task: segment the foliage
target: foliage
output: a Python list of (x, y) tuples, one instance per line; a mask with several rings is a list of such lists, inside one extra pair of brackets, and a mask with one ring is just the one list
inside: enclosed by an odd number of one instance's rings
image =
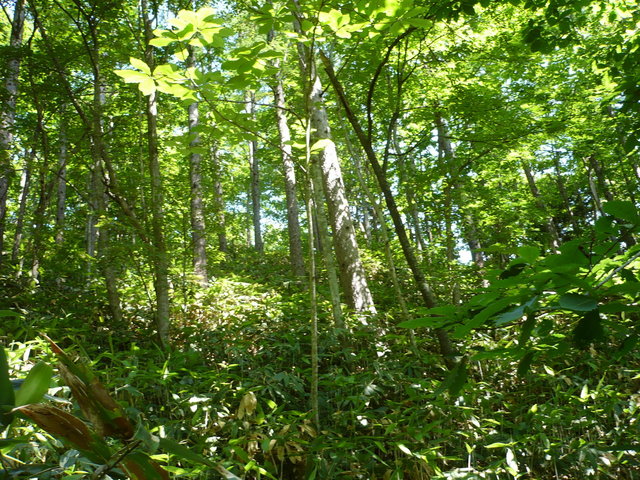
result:
[[(29, 0), (21, 48), (9, 47), (14, 2), (3, 2), (0, 61), (3, 80), (0, 132), (0, 456), (0, 478), (108, 478), (383, 479), (638, 478), (640, 245), (639, 95), (637, 53), (639, 8), (627, 0), (396, 1), (192, 2), (188, 11), (176, 2)], [(332, 315), (331, 269), (324, 253), (346, 271), (346, 261), (313, 228), (325, 206), (310, 201), (309, 159), (336, 147), (351, 218), (377, 310), (375, 315), (348, 311), (342, 287), (344, 326)], [(297, 201), (309, 208), (300, 218), (308, 278), (292, 275), (285, 177), (296, 175)], [(316, 74), (323, 85), (322, 108), (330, 122), (332, 138), (313, 143), (308, 91)], [(194, 203), (202, 203), (209, 282), (194, 275)], [(259, 182), (264, 252), (255, 247), (252, 185)], [(398, 224), (382, 194), (390, 190), (417, 265), (409, 265)], [(192, 155), (201, 155), (202, 193), (195, 198)], [(164, 306), (170, 323), (168, 343), (156, 338)], [(277, 107), (285, 117), (292, 139), (283, 142)], [(443, 339), (450, 339), (455, 355), (439, 355)], [(196, 127), (187, 122), (195, 104), (201, 117)], [(434, 308), (424, 307), (424, 290), (432, 291)], [(249, 147), (260, 167), (248, 165)], [(288, 146), (293, 167), (284, 172)], [(5, 87), (17, 84), (18, 96)]]

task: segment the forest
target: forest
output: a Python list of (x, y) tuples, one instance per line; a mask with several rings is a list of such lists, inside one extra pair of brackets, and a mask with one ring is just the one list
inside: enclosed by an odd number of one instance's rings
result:
[(0, 0), (0, 479), (227, 479), (504, 480), (640, 479), (640, 44), (640, 5), (629, 0)]

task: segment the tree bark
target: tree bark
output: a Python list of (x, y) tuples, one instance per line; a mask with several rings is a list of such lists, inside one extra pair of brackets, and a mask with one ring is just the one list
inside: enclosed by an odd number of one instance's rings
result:
[(274, 96), (275, 110), (275, 114), (279, 133), (281, 154), (284, 177), (287, 212), (287, 228), (289, 244), (289, 255), (292, 272), (295, 276), (305, 276), (305, 270), (301, 238), (301, 232), (299, 220), (299, 210), (296, 195), (296, 176), (294, 164), (292, 156), (292, 148), (290, 144), (291, 137), (287, 117), (285, 111), (285, 103), (284, 90), (281, 77), (278, 75), (272, 86)]
[(40, 273), (40, 265), (43, 252), (43, 241), (45, 230), (46, 218), (46, 212), (49, 206), (51, 193), (53, 186), (52, 179), (49, 179), (50, 151), (48, 136), (44, 121), (44, 109), (36, 89), (33, 89), (34, 94), (33, 98), (36, 111), (37, 124), (36, 133), (40, 140), (42, 155), (41, 161), (38, 170), (38, 186), (36, 207), (33, 214), (33, 229), (31, 237), (30, 246), (32, 262), (31, 269), (31, 277), (35, 282), (39, 281)]
[[(250, 197), (253, 231), (254, 249), (258, 252), (263, 252), (264, 248), (261, 225), (261, 203), (260, 199), (261, 195), (260, 174), (259, 162), (257, 156), (257, 140), (250, 140), (248, 143), (248, 156), (251, 176)], [(255, 121), (255, 93), (251, 91), (246, 93), (245, 97), (246, 107), (246, 113)]]
[[(164, 194), (163, 181), (159, 162), (157, 128), (157, 103), (156, 92), (152, 92), (146, 99), (146, 108), (148, 155), (148, 165), (151, 182), (151, 220), (153, 233), (152, 238), (152, 263), (154, 271), (154, 286), (156, 298), (156, 323), (159, 343), (165, 348), (169, 345), (170, 312), (169, 285), (169, 258), (166, 245), (164, 223)], [(154, 69), (155, 61), (153, 48), (148, 41), (153, 38), (151, 21), (147, 0), (142, 0), (141, 4), (142, 18), (144, 26), (145, 50), (145, 61), (150, 68)]]
[(57, 182), (57, 196), (56, 209), (55, 232), (55, 244), (62, 245), (64, 238), (65, 212), (66, 205), (67, 171), (68, 150), (67, 123), (65, 117), (65, 109), (63, 106), (61, 114), (59, 130), (59, 144), (58, 159)]
[[(29, 152), (25, 152), (25, 163), (22, 170), (20, 186), (21, 188), (18, 213), (16, 219), (14, 238), (11, 259), (11, 263), (15, 265), (18, 261), (23, 234), (25, 216), (27, 200), (31, 184), (32, 166), (33, 160), (35, 156), (35, 148), (31, 148)], [(16, 273), (19, 277), (22, 272), (22, 268), (21, 264)]]
[[(201, 154), (193, 150), (190, 154), (191, 215), (191, 223), (193, 250), (193, 261), (194, 273), (198, 282), (203, 286), (208, 283), (207, 262), (206, 245), (207, 247), (206, 234), (206, 229), (202, 185)], [(198, 131), (199, 119), (199, 106), (197, 102), (189, 104), (188, 111), (189, 133), (193, 137), (190, 142), (190, 148), (198, 148), (200, 145), (200, 136)], [(188, 66), (195, 67), (195, 50), (190, 45), (189, 49)]]
[(226, 253), (228, 249), (228, 243), (226, 234), (225, 217), (225, 210), (224, 193), (221, 178), (222, 174), (217, 149), (213, 142), (210, 147), (210, 152), (212, 171), (214, 198), (214, 214), (216, 221), (216, 225), (218, 240), (218, 250), (221, 252)]
[(14, 14), (12, 19), (5, 79), (4, 78), (5, 99), (0, 110), (0, 266), (2, 265), (4, 246), (8, 194), (11, 182), (15, 174), (11, 161), (11, 154), (13, 138), (12, 132), (15, 121), (15, 113), (19, 81), (19, 74), (22, 55), (20, 51), (23, 33), (25, 16), (25, 0), (17, 0), (14, 7)]
[[(336, 76), (330, 60), (321, 52), (321, 58), (334, 89), (342, 105), (372, 168), (384, 198), (407, 263), (412, 273), (414, 280), (426, 306), (431, 309), (437, 305), (436, 298), (421, 269), (411, 245), (391, 189), (386, 176), (386, 172), (382, 168), (370, 140), (366, 135), (352, 109), (341, 84)], [(453, 367), (456, 354), (447, 332), (443, 328), (435, 329), (436, 337), (439, 343), (440, 351), (449, 367)]]
[[(334, 325), (338, 328), (344, 328), (344, 324), (340, 299), (339, 283), (336, 266), (332, 250), (328, 247), (331, 243), (329, 236), (329, 229), (324, 205), (326, 204), (323, 193), (322, 174), (319, 165), (319, 160), (317, 155), (312, 155), (310, 160), (310, 186), (311, 190), (310, 194), (313, 200), (316, 222), (314, 222), (318, 238), (318, 243), (322, 252), (328, 279), (332, 308), (332, 316), (334, 321)], [(310, 254), (313, 255), (313, 249)]]
[(562, 176), (561, 167), (558, 157), (554, 152), (553, 156), (555, 173), (556, 184), (558, 187), (558, 191), (562, 200), (564, 208), (568, 215), (575, 234), (579, 234), (580, 230), (577, 220), (573, 212), (573, 208), (571, 206), (567, 192), (564, 180)]
[(560, 241), (558, 229), (552, 216), (547, 213), (547, 208), (537, 187), (530, 165), (525, 161), (523, 161), (522, 165), (529, 187), (531, 193), (535, 200), (537, 208), (545, 213), (545, 228), (550, 237), (552, 249), (557, 251), (560, 245)]
[(349, 203), (347, 198), (336, 148), (332, 139), (326, 111), (323, 105), (322, 94), (323, 92), (319, 77), (314, 73), (309, 95), (310, 111), (310, 119), (314, 140), (324, 142), (319, 155), (319, 163), (322, 174), (324, 191), (330, 220), (334, 234), (333, 238), (342, 286), (345, 292), (345, 298), (349, 306), (359, 313), (368, 313), (375, 314), (376, 310), (360, 257), (353, 221), (351, 217)]
[[(322, 99), (323, 91), (310, 47), (298, 42), (299, 65), (302, 76), (307, 80), (306, 99), (313, 143), (319, 145), (319, 162), (323, 179), (323, 187), (327, 204), (329, 218), (333, 232), (333, 243), (336, 255), (341, 284), (344, 291), (347, 305), (358, 313), (377, 314), (376, 309), (361, 260), (353, 221), (351, 215), (336, 148), (332, 138), (327, 115)], [(299, 19), (295, 19), (293, 28), (301, 32)], [(295, 1), (296, 9), (293, 13), (299, 16), (299, 7)]]

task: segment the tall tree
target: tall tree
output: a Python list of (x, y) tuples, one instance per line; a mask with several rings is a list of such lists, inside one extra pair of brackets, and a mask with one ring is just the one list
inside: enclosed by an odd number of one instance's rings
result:
[[(250, 195), (251, 215), (253, 227), (253, 246), (256, 251), (263, 252), (264, 246), (262, 237), (261, 214), (261, 195), (260, 172), (260, 166), (257, 151), (257, 140), (253, 138), (247, 142), (248, 152), (248, 156), (250, 171)], [(252, 121), (255, 121), (255, 92), (251, 90), (245, 93), (246, 113)]]
[[(200, 144), (199, 119), (199, 103), (195, 101), (189, 104), (188, 113), (189, 132), (191, 136), (189, 160), (190, 171), (191, 207), (191, 220), (194, 272), (197, 279), (202, 285), (206, 285), (208, 281), (207, 264), (207, 254), (206, 249), (207, 245), (206, 230), (202, 185), (202, 158), (199, 150)], [(195, 68), (196, 62), (195, 49), (189, 45), (187, 64), (189, 68)]]
[[(148, 167), (151, 180), (151, 193), (152, 253), (151, 257), (154, 273), (154, 286), (156, 297), (156, 323), (159, 341), (165, 348), (169, 343), (170, 309), (169, 288), (169, 259), (165, 237), (164, 192), (163, 180), (159, 161), (157, 123), (157, 95), (155, 91), (150, 93), (146, 98), (147, 141), (148, 149)], [(153, 48), (149, 43), (152, 37), (152, 20), (147, 0), (141, 0), (141, 7), (142, 21), (144, 29), (145, 49), (144, 53), (145, 61), (151, 70), (155, 67), (155, 61)], [(157, 10), (152, 13), (157, 17)], [(191, 126), (191, 111), (190, 113), (190, 128)]]
[[(347, 304), (358, 313), (376, 313), (375, 307), (359, 252), (354, 224), (351, 216), (349, 203), (346, 193), (336, 146), (332, 139), (327, 113), (323, 103), (323, 88), (315, 64), (314, 52), (309, 48), (302, 43), (298, 44), (299, 62), (302, 77), (305, 81), (305, 97), (312, 134), (313, 143), (319, 147), (319, 162), (329, 217), (333, 232), (333, 240), (341, 283)], [(298, 19), (296, 28), (300, 31), (300, 23)]]
[(289, 256), (293, 274), (297, 276), (304, 276), (305, 272), (299, 218), (299, 211), (296, 193), (296, 175), (291, 146), (291, 136), (286, 113), (286, 106), (282, 75), (278, 62), (275, 66), (279, 72), (271, 84), (274, 97), (274, 108), (279, 135), (282, 164), (284, 177), (287, 212), (287, 229), (289, 244)]
[(14, 6), (10, 37), (7, 52), (4, 82), (2, 95), (0, 97), (2, 108), (0, 112), (0, 265), (2, 265), (7, 209), (7, 199), (11, 181), (14, 175), (11, 159), (13, 136), (13, 132), (15, 121), (21, 59), (21, 49), (25, 18), (25, 0), (16, 0)]

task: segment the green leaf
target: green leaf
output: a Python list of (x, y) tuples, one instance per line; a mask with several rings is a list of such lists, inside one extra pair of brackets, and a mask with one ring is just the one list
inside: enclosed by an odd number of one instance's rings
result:
[(518, 338), (518, 344), (520, 347), (524, 346), (529, 339), (537, 321), (537, 316), (533, 313), (529, 313), (526, 320), (522, 325), (520, 334)]
[(421, 18), (412, 18), (407, 20), (407, 23), (412, 26), (419, 28), (430, 28), (433, 26), (433, 22), (434, 21)]
[(53, 368), (49, 365), (43, 362), (38, 362), (30, 371), (25, 380), (16, 393), (15, 398), (15, 405), (18, 406), (39, 402), (45, 394), (49, 388), (51, 380), (53, 376)]
[(522, 246), (517, 249), (517, 252), (520, 257), (528, 263), (532, 263), (540, 256), (540, 252), (539, 248), (532, 246)]
[(145, 95), (149, 95), (154, 92), (156, 91), (156, 85), (154, 79), (148, 76), (145, 80), (140, 82), (138, 86), (139, 90)]
[(496, 318), (495, 323), (496, 327), (505, 324), (521, 318), (527, 313), (531, 311), (532, 307), (537, 303), (538, 296), (534, 296), (522, 305), (500, 315)]
[(430, 316), (411, 319), (400, 323), (397, 326), (401, 328), (439, 328), (443, 326), (454, 318), (455, 318), (458, 312), (458, 308), (455, 306), (443, 306), (441, 307), (437, 307), (420, 311), (420, 313), (430, 315)]
[(633, 202), (612, 200), (604, 203), (602, 208), (604, 212), (615, 217), (637, 225), (640, 224), (640, 217), (636, 208)]
[(9, 375), (9, 365), (4, 347), (0, 347), (0, 431), (4, 430), (11, 422), (13, 419), (13, 414), (9, 411), (15, 407), (15, 396)]
[(502, 448), (508, 447), (512, 445), (512, 443), (495, 442), (485, 446), (485, 448), (489, 449)]
[(311, 152), (318, 152), (323, 150), (328, 147), (329, 147), (334, 144), (332, 140), (327, 138), (326, 138), (316, 141), (310, 148)]
[(150, 45), (158, 47), (164, 47), (169, 45), (177, 41), (178, 40), (174, 38), (162, 37), (158, 37), (150, 40), (149, 43)]
[(215, 468), (216, 464), (203, 456), (176, 442), (168, 438), (160, 438), (159, 447), (163, 450), (174, 455), (180, 459), (189, 461), (193, 463), (206, 465)]
[(597, 307), (597, 301), (594, 299), (588, 296), (577, 294), (570, 293), (563, 295), (559, 298), (559, 302), (560, 307), (568, 310), (585, 312), (593, 310)]
[(148, 75), (152, 74), (151, 73), (149, 66), (143, 61), (135, 58), (134, 57), (130, 57), (130, 62), (133, 67), (139, 70)]
[(465, 357), (452, 369), (436, 391), (435, 394), (438, 395), (446, 389), (451, 397), (457, 397), (460, 392), (468, 380), (467, 363), (467, 358)]
[(133, 70), (114, 70), (114, 72), (123, 79), (125, 83), (139, 83), (150, 79), (149, 75), (145, 73)]

